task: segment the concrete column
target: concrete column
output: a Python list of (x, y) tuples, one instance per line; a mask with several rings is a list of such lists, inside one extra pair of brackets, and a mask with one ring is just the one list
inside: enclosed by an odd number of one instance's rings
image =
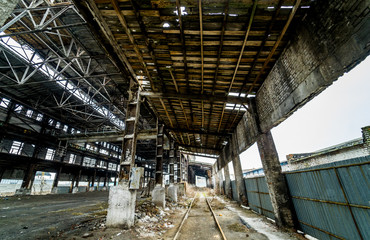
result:
[(170, 185), (168, 188), (168, 195), (169, 199), (173, 202), (177, 202), (177, 186), (173, 184), (175, 179), (174, 172), (174, 166), (176, 158), (175, 149), (175, 143), (173, 139), (171, 137), (170, 142), (169, 160), (170, 176)]
[(25, 173), (21, 187), (21, 189), (25, 189), (30, 190), (32, 187), (33, 180), (35, 176), (36, 172), (35, 167), (37, 167), (33, 164), (29, 164), (29, 165)]
[(60, 176), (62, 170), (62, 166), (61, 165), (56, 173), (53, 183), (52, 188), (53, 189), (58, 187), (59, 176)]
[(108, 173), (107, 171), (104, 178), (104, 182), (103, 187), (106, 187), (107, 185)]
[(79, 182), (81, 178), (82, 170), (79, 170), (78, 174), (76, 178), (76, 180), (75, 187), (78, 188), (79, 186)]
[(270, 130), (266, 133), (262, 133), (258, 138), (257, 143), (266, 179), (273, 208), (274, 208), (274, 213), (276, 220), (276, 224), (280, 227), (294, 227), (294, 225), (291, 208), (292, 208), (289, 199), (288, 188), (285, 179), (284, 175), (282, 173), (281, 167), (278, 156), (272, 136)]
[(92, 177), (91, 184), (92, 189), (94, 189), (95, 182), (96, 178), (96, 169), (94, 169), (94, 173)]
[(217, 162), (213, 165), (212, 172), (212, 176), (214, 181), (213, 182), (213, 189), (214, 189), (216, 194), (220, 194), (219, 183), (220, 180), (219, 179), (218, 169), (217, 166)]
[(108, 227), (120, 227), (129, 228), (134, 224), (134, 220), (136, 200), (136, 190), (132, 189), (129, 189), (130, 173), (132, 168), (135, 164), (136, 148), (136, 144), (138, 125), (140, 115), (140, 104), (141, 100), (140, 95), (140, 89), (138, 84), (132, 80), (130, 84), (128, 103), (126, 114), (124, 137), (122, 145), (122, 152), (120, 165), (119, 180), (118, 186), (110, 188), (106, 223)]
[(5, 168), (1, 168), (0, 171), (0, 183), (2, 179), (6, 169)]
[(225, 194), (223, 186), (223, 175), (221, 169), (219, 172), (218, 170), (219, 185), (218, 184), (219, 192), (219, 193), (223, 195)]
[(232, 199), (232, 195), (231, 182), (230, 178), (229, 167), (227, 163), (224, 168), (225, 178), (225, 193), (226, 197), (230, 198), (231, 199)]
[(238, 198), (238, 202), (245, 205), (248, 205), (248, 201), (247, 196), (243, 175), (240, 158), (238, 148), (238, 143), (236, 134), (234, 133), (232, 136), (232, 141), (230, 142), (232, 150), (232, 160), (234, 171), (236, 187), (236, 190)]

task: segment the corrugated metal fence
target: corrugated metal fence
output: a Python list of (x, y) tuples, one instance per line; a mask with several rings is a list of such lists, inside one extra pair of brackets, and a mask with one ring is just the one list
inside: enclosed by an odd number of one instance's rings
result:
[(327, 164), (299, 171), (285, 173), (296, 213), (301, 227), (303, 231), (319, 239), (370, 239), (370, 170), (370, 156)]
[(231, 181), (231, 185), (232, 193), (233, 200), (238, 201), (238, 197), (236, 188), (236, 184), (235, 180), (233, 181)]
[[(312, 167), (297, 171), (289, 172), (285, 173), (286, 178), (297, 217), (302, 231), (319, 239), (370, 239), (370, 156), (358, 158)], [(264, 176), (244, 179), (247, 190), (248, 199), (250, 207), (255, 211), (272, 219), (274, 219), (273, 209), (268, 191), (267, 184)]]
[(264, 176), (261, 177), (244, 179), (249, 203), (249, 206), (255, 211), (272, 219), (275, 219), (271, 202), (271, 198), (270, 198), (268, 190), (266, 181)]

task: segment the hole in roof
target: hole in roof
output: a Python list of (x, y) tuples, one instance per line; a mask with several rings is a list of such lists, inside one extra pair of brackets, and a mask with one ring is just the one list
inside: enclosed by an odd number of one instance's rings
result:
[(169, 28), (170, 26), (170, 24), (166, 22), (166, 23), (163, 24), (164, 29), (165, 28)]
[(235, 92), (229, 92), (228, 96), (229, 95), (230, 96), (245, 97), (247, 95), (244, 93), (240, 93), (240, 96), (239, 95), (239, 93)]
[[(181, 15), (187, 15), (188, 14), (185, 9), (186, 8), (182, 6), (180, 7), (181, 13)], [(177, 15), (178, 15), (178, 13), (177, 9), (173, 12)]]

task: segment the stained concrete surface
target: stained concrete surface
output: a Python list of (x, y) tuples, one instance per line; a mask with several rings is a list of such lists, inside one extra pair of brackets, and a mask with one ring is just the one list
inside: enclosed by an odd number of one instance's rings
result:
[(34, 196), (22, 196), (0, 197), (0, 235), (2, 240), (21, 239), (58, 239), (59, 235), (66, 231), (70, 231), (78, 227), (82, 222), (97, 218), (105, 217), (108, 197), (108, 192), (92, 192), (88, 193), (69, 194)]
[[(88, 192), (86, 193), (38, 196), (31, 196), (0, 198), (0, 239), (4, 240), (17, 239), (39, 239), (80, 240), (84, 239), (93, 240), (99, 239), (103, 240), (108, 239), (144, 239), (148, 240), (167, 239), (173, 239), (184, 215), (186, 208), (191, 203), (191, 198), (180, 198), (177, 204), (169, 202), (166, 203), (166, 208), (156, 208), (149, 198), (142, 199), (138, 198), (135, 213), (135, 226), (127, 230), (119, 228), (106, 228), (106, 221), (108, 192)], [(198, 191), (200, 196), (208, 196), (220, 224), (228, 239), (247, 239), (251, 240), (280, 239), (288, 240), (305, 239), (300, 235), (293, 232), (283, 232), (277, 229), (275, 225), (263, 217), (241, 207), (235, 202), (219, 197), (214, 198), (210, 191)], [(220, 235), (205, 201), (205, 197), (203, 197), (196, 201), (184, 226), (179, 239), (221, 239)], [(193, 197), (197, 191), (193, 191)]]

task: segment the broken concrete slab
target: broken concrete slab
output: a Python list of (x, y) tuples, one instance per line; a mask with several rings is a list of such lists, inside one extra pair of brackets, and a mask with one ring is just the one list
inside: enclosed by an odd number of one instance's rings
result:
[(123, 183), (123, 184), (118, 185), (110, 188), (109, 195), (107, 216), (106, 225), (109, 227), (119, 227), (128, 228), (134, 225), (135, 208), (136, 198), (136, 190), (129, 190), (128, 185)]

